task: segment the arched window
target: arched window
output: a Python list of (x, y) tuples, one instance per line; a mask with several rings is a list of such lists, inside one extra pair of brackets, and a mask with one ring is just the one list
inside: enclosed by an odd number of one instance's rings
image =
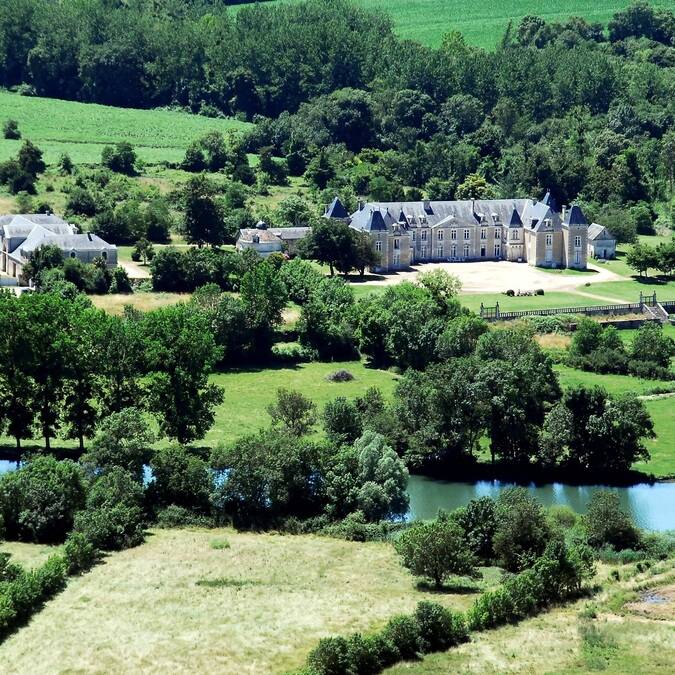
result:
[(76, 253), (74, 250), (70, 252), (70, 259), (71, 257), (73, 259), (77, 257)]

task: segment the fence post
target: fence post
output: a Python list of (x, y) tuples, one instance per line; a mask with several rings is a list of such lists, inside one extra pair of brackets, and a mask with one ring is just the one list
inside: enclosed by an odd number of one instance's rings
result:
[(483, 318), (484, 314), (484, 306), (482, 302), (481, 301), (480, 308), (480, 317)]
[(495, 307), (495, 315), (497, 319), (499, 319), (500, 313), (499, 307), (499, 303), (497, 300)]

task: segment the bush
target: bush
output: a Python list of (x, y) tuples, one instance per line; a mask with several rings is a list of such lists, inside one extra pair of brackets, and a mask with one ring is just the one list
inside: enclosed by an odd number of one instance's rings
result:
[(509, 288), (506, 292), (505, 290), (505, 295), (509, 297), (514, 297), (515, 295), (515, 294), (514, 290), (510, 289)]
[(535, 295), (538, 296), (542, 296), (545, 294), (544, 289), (543, 289), (540, 288), (535, 290)]
[(593, 548), (601, 548), (605, 546), (609, 546), (618, 551), (624, 549), (638, 549), (640, 542), (640, 533), (634, 525), (629, 515), (621, 508), (619, 498), (616, 493), (608, 491), (598, 491), (593, 494), (587, 508), (587, 512), (583, 519), (583, 523), (586, 531), (588, 542)]
[(96, 480), (90, 490), (86, 504), (86, 509), (77, 514), (75, 521), (75, 530), (84, 534), (95, 547), (104, 550), (119, 550), (141, 544), (144, 538), (143, 529), (144, 516), (142, 487), (134, 480), (131, 474), (117, 466)]
[(4, 122), (3, 127), (3, 135), (5, 139), (14, 140), (19, 140), (21, 137), (21, 133), (19, 130), (17, 120), (9, 119)]
[(402, 615), (391, 618), (382, 632), (382, 637), (389, 642), (395, 647), (398, 654), (399, 660), (409, 660), (416, 659), (423, 650), (423, 645), (420, 627), (414, 616)]
[(85, 534), (78, 532), (72, 532), (66, 540), (63, 549), (63, 553), (67, 566), (67, 570), (69, 575), (79, 574), (87, 571), (97, 562), (100, 557), (99, 551), (91, 542)]
[(554, 525), (565, 529), (569, 529), (575, 526), (578, 521), (578, 517), (575, 511), (570, 507), (566, 505), (554, 505), (548, 508), (548, 514), (550, 519)]
[(207, 463), (184, 447), (177, 445), (156, 451), (150, 463), (153, 474), (153, 480), (146, 489), (150, 503), (157, 507), (162, 507), (174, 504), (201, 514), (208, 514), (210, 507), (210, 497), (212, 486), (212, 480)]
[(451, 575), (475, 577), (478, 573), (476, 567), (476, 561), (470, 549), (464, 532), (459, 524), (451, 519), (439, 519), (430, 523), (416, 523), (403, 533), (395, 543), (395, 547), (402, 559), (403, 565), (409, 569), (413, 575), (430, 579), (439, 589), (445, 580)]
[(171, 505), (157, 512), (156, 522), (159, 527), (166, 528), (195, 527), (214, 527), (213, 520), (208, 517), (196, 514), (189, 510), (183, 507), (175, 505)]
[(317, 645), (310, 653), (307, 659), (307, 663), (311, 672), (317, 675), (345, 675), (349, 670), (350, 661), (348, 641), (342, 637), (331, 637), (321, 639)]
[(372, 675), (380, 672), (386, 664), (386, 654), (394, 649), (392, 645), (388, 646), (380, 636), (368, 636), (364, 637), (357, 633), (351, 636), (348, 641), (348, 650), (349, 672), (361, 675)]
[(425, 601), (419, 603), (414, 615), (418, 625), (424, 654), (439, 651), (444, 651), (453, 646), (466, 641), (468, 637), (468, 632), (464, 618), (461, 614), (456, 613), (436, 603)]
[(325, 404), (323, 412), (323, 425), (329, 439), (337, 444), (352, 444), (360, 437), (363, 431), (360, 414), (355, 404), (344, 397), (339, 397)]
[(54, 543), (63, 541), (67, 533), (72, 529), (75, 513), (85, 505), (85, 490), (82, 472), (77, 464), (69, 460), (59, 461), (51, 456), (42, 456), (28, 461), (22, 468), (6, 474), (0, 478), (0, 505), (7, 538), (40, 543)]
[(346, 382), (354, 380), (353, 374), (346, 370), (342, 369), (334, 372), (326, 376), (326, 380), (333, 382)]

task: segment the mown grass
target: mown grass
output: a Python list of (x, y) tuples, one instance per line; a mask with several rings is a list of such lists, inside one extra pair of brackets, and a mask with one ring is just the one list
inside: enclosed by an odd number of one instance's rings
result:
[(176, 304), (180, 302), (185, 302), (189, 300), (191, 294), (148, 292), (138, 292), (131, 294), (98, 295), (90, 296), (91, 301), (96, 307), (114, 315), (123, 315), (125, 306), (129, 306), (142, 311), (149, 311)]
[(638, 462), (633, 466), (637, 470), (652, 474), (657, 477), (675, 477), (675, 397), (661, 398), (645, 401), (646, 406), (653, 420), (656, 438), (647, 440), (646, 444), (651, 456), (650, 462)]
[[(8, 673), (51, 673), (57, 664), (59, 672), (181, 672), (185, 670), (202, 673), (283, 673), (299, 668), (319, 638), (329, 635), (378, 630), (394, 614), (412, 611), (419, 600), (429, 599), (463, 611), (473, 602), (476, 594), (432, 593), (419, 590), (389, 543), (357, 543), (309, 536), (239, 533), (229, 530), (157, 530), (139, 547), (114, 554), (86, 575), (76, 578), (27, 625), (4, 643), (0, 655), (0, 671)], [(215, 536), (226, 536), (232, 546), (226, 550), (215, 550), (209, 545)]]
[(27, 543), (15, 541), (4, 541), (0, 543), (0, 552), (12, 554), (12, 561), (20, 564), (25, 567), (30, 568), (38, 567), (44, 563), (48, 557), (60, 551), (61, 547), (48, 545)]
[[(403, 38), (414, 40), (432, 46), (440, 45), (443, 35), (454, 30), (461, 31), (470, 44), (490, 49), (498, 44), (510, 20), (516, 24), (524, 15), (535, 14), (549, 21), (561, 21), (571, 16), (582, 16), (591, 21), (607, 22), (615, 12), (627, 6), (629, 0), (557, 0), (553, 3), (542, 0), (484, 0), (480, 3), (466, 0), (360, 0), (360, 4), (369, 9), (381, 10), (390, 15), (394, 23), (396, 32)], [(670, 0), (652, 0), (652, 5), (670, 7)], [(297, 2), (301, 0), (278, 0), (284, 2)]]
[[(132, 144), (143, 161), (154, 164), (164, 161), (173, 162), (181, 160), (189, 143), (213, 128), (222, 132), (247, 128), (248, 124), (232, 119), (214, 119), (175, 111), (127, 109), (36, 97), (26, 97), (0, 90), (0, 120), (15, 119), (24, 138), (33, 141), (44, 151), (46, 164), (55, 165), (63, 152), (68, 153), (76, 164), (91, 164), (100, 162), (102, 146), (125, 140)], [(2, 139), (0, 143), (0, 159), (5, 159), (16, 154), (22, 142)]]
[(572, 292), (552, 291), (541, 295), (510, 297), (500, 293), (461, 294), (460, 300), (463, 305), (474, 311), (479, 312), (481, 303), (487, 307), (492, 307), (499, 303), (500, 311), (521, 311), (538, 309), (593, 306), (608, 304), (603, 300), (585, 296)]
[[(294, 366), (242, 370), (213, 375), (212, 381), (224, 388), (224, 402), (217, 410), (215, 422), (202, 444), (212, 447), (221, 442), (228, 443), (245, 434), (253, 433), (269, 425), (271, 420), (265, 408), (276, 400), (277, 388), (284, 387), (300, 391), (317, 405), (319, 412), (328, 401), (340, 396), (351, 398), (363, 395), (370, 386), (378, 387), (388, 399), (392, 397), (397, 378), (392, 372), (368, 368), (360, 361), (321, 363), (317, 362), (298, 364)], [(329, 382), (325, 377), (339, 369), (346, 369), (354, 375), (354, 380), (347, 382)]]
[[(601, 374), (574, 369), (563, 365), (555, 365), (554, 369), (558, 374), (561, 386), (565, 388), (582, 385), (587, 386), (601, 386), (614, 396), (629, 393), (634, 393), (640, 395), (648, 394), (656, 388), (669, 389), (675, 389), (675, 381), (654, 380), (639, 378), (627, 375)], [(675, 406), (675, 399), (672, 404)]]

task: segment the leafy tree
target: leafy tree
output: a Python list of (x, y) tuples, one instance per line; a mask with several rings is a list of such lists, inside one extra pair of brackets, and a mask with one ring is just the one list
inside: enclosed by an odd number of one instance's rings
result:
[(351, 448), (343, 448), (336, 456), (329, 459), (326, 471), (326, 488), (328, 500), (327, 512), (334, 517), (343, 517), (349, 513), (358, 510), (362, 512), (367, 520), (375, 521), (402, 515), (408, 510), (408, 499), (406, 491), (408, 479), (408, 472), (403, 462), (387, 444), (383, 435), (368, 430)]
[(137, 481), (126, 471), (119, 467), (115, 467), (94, 481), (87, 496), (85, 509), (77, 513), (74, 524), (75, 531), (83, 534), (98, 550), (120, 550), (140, 544), (144, 538), (144, 527), (143, 490)]
[(485, 562), (491, 561), (493, 557), (493, 542), (497, 524), (497, 511), (495, 501), (487, 496), (470, 500), (466, 507), (458, 510), (457, 522), (461, 525), (471, 549), (475, 555)]
[(461, 315), (448, 322), (445, 329), (438, 339), (436, 348), (438, 357), (442, 360), (454, 357), (461, 357), (470, 356), (474, 351), (480, 336), (487, 332), (488, 328), (486, 322), (474, 315)]
[(307, 180), (321, 190), (326, 188), (330, 180), (334, 178), (336, 173), (335, 169), (329, 158), (328, 153), (322, 149), (309, 163), (305, 172), (305, 176)]
[(280, 427), (292, 435), (300, 437), (309, 433), (316, 421), (316, 405), (300, 392), (280, 387), (277, 391), (277, 399), (275, 403), (268, 406), (267, 411), (271, 418), (273, 427)]
[(150, 409), (157, 418), (161, 432), (184, 443), (203, 438), (213, 423), (215, 416), (215, 408), (224, 400), (221, 388), (207, 381), (211, 370), (220, 357), (221, 351), (216, 345), (206, 316), (189, 306), (178, 305), (149, 313), (143, 322), (142, 328), (145, 347), (145, 359), (149, 373), (145, 386)]
[(114, 146), (105, 146), (102, 151), (101, 160), (102, 165), (117, 173), (132, 176), (136, 174), (136, 163), (137, 159), (135, 151), (130, 143), (124, 141), (118, 143)]
[(356, 405), (344, 397), (338, 397), (325, 405), (323, 412), (323, 425), (329, 439), (336, 444), (352, 444), (363, 434), (363, 427), (360, 413)]
[(589, 544), (597, 549), (608, 545), (616, 550), (630, 548), (637, 548), (640, 541), (640, 534), (626, 512), (622, 509), (618, 494), (610, 491), (597, 491), (592, 494), (583, 522)]
[(34, 250), (31, 254), (29, 260), (23, 268), (23, 276), (27, 279), (32, 279), (38, 288), (40, 287), (40, 281), (41, 273), (46, 270), (62, 267), (64, 261), (63, 252), (58, 246), (52, 245), (42, 245)]
[(21, 139), (21, 133), (19, 129), (18, 122), (12, 119), (9, 119), (4, 122), (3, 127), (3, 138), (10, 140), (17, 140)]
[(137, 482), (142, 482), (145, 458), (149, 448), (156, 438), (139, 408), (130, 407), (117, 412), (112, 413), (101, 421), (87, 453), (82, 457), (81, 461), (93, 474), (102, 474), (117, 468), (122, 468), (132, 476)]
[(524, 488), (513, 487), (502, 492), (497, 502), (497, 524), (494, 535), (493, 544), (495, 554), (509, 571), (519, 571), (531, 565), (535, 558), (543, 553), (551, 536), (551, 531), (544, 511), (540, 503), (528, 494)]
[(308, 302), (313, 292), (317, 287), (324, 276), (311, 264), (299, 258), (295, 258), (283, 264), (279, 272), (279, 276), (286, 287), (288, 298), (293, 302), (299, 305), (303, 305)]
[(642, 439), (654, 437), (653, 423), (644, 403), (634, 396), (610, 397), (602, 387), (585, 388), (580, 386), (569, 389), (565, 392), (561, 405), (566, 409), (554, 408), (547, 418), (544, 427), (546, 450), (562, 461), (587, 471), (600, 472), (625, 472), (638, 460), (648, 461), (650, 455)]
[(62, 153), (59, 159), (58, 165), (60, 172), (64, 175), (71, 175), (74, 170), (74, 165), (71, 158), (67, 153)]
[(85, 487), (80, 466), (69, 460), (59, 461), (51, 456), (33, 458), (18, 470), (4, 474), (0, 480), (0, 502), (6, 538), (41, 543), (55, 543), (63, 541), (66, 535), (72, 529), (75, 513), (85, 505)]
[(150, 463), (153, 479), (147, 488), (148, 499), (153, 506), (158, 507), (177, 505), (203, 514), (208, 513), (210, 506), (210, 497), (212, 489), (212, 479), (206, 462), (188, 449), (177, 445), (155, 451)]
[(311, 233), (306, 236), (299, 242), (298, 249), (301, 257), (314, 260), (320, 263), (328, 265), (332, 277), (336, 269), (345, 273), (354, 267), (355, 258), (354, 241), (351, 228), (344, 222), (333, 220), (323, 219), (314, 225)]
[(441, 588), (444, 582), (451, 576), (464, 576), (475, 577), (479, 575), (476, 565), (476, 561), (470, 549), (462, 528), (454, 521), (446, 518), (427, 523), (416, 523), (403, 533), (395, 542), (396, 549), (402, 559), (403, 565), (410, 570), (413, 575), (430, 579), (437, 588)]
[(184, 217), (181, 227), (181, 232), (189, 243), (201, 245), (207, 244), (218, 246), (226, 242), (226, 237), (223, 208), (216, 196), (217, 192), (214, 184), (204, 174), (190, 178), (184, 187), (181, 196), (184, 208)]
[(154, 255), (154, 248), (150, 242), (145, 238), (141, 238), (136, 242), (132, 256), (138, 256), (138, 258), (143, 260), (143, 265), (147, 264), (148, 260), (151, 260)]
[(661, 325), (650, 323), (645, 323), (638, 330), (631, 344), (630, 351), (631, 358), (640, 361), (652, 363), (662, 368), (669, 369), (671, 359), (675, 354), (675, 341), (669, 336), (664, 334)]
[(484, 177), (478, 174), (472, 174), (467, 176), (466, 180), (457, 187), (456, 193), (456, 199), (461, 200), (466, 200), (487, 199), (492, 197), (492, 189), (488, 184)]
[(654, 268), (658, 266), (658, 260), (655, 248), (648, 245), (638, 243), (633, 245), (629, 250), (626, 256), (626, 263), (633, 269), (638, 272), (639, 276), (646, 276), (649, 269)]
[(46, 170), (46, 166), (43, 160), (43, 152), (29, 140), (25, 140), (20, 149), (17, 158), (18, 164), (22, 171), (34, 178), (39, 174)]
[(227, 469), (216, 490), (216, 507), (223, 513), (231, 517), (237, 526), (254, 527), (272, 524), (277, 518), (292, 516), (303, 518), (319, 514), (323, 498), (323, 481), (321, 477), (321, 452), (318, 446), (296, 436), (274, 430), (267, 430), (255, 435), (241, 437), (230, 448), (219, 448), (213, 453), (212, 464), (216, 469)]

